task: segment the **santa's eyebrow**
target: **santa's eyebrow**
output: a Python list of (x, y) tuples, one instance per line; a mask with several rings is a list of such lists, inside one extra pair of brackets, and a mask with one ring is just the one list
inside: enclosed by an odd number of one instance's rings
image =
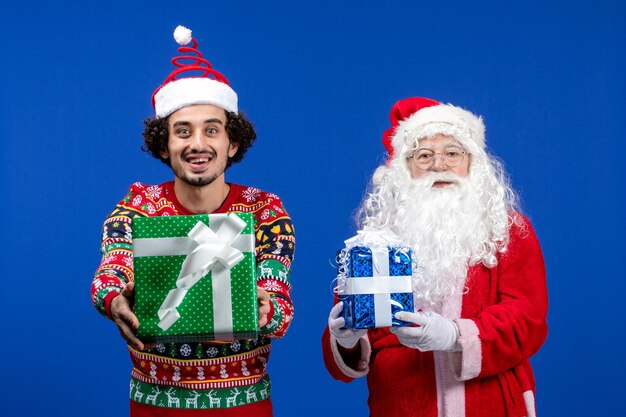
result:
[[(443, 144), (442, 148), (453, 147), (458, 147), (456, 148), (464, 149), (464, 148), (459, 142), (453, 141), (451, 141), (444, 144)], [(430, 150), (430, 151), (434, 150), (434, 147), (421, 146), (417, 148), (416, 147), (415, 151), (426, 150)]]

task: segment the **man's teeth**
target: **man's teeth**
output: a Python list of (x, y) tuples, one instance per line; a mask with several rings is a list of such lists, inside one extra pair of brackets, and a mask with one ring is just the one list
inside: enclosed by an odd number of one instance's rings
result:
[(207, 158), (199, 158), (195, 159), (190, 159), (189, 162), (193, 164), (198, 164), (207, 162), (210, 160)]

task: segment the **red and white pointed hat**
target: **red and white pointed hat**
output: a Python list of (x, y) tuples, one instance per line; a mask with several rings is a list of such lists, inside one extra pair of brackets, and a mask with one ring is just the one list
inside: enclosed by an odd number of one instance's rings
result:
[(453, 136), (471, 151), (475, 149), (485, 149), (485, 128), (482, 118), (462, 108), (449, 104), (443, 104), (431, 99), (422, 97), (410, 97), (396, 102), (393, 106), (390, 113), (391, 127), (384, 132), (382, 140), (389, 156), (386, 164), (397, 158), (406, 158), (413, 148), (416, 140), (438, 134)]
[[(192, 36), (191, 30), (183, 26), (178, 26), (174, 32), (174, 37), (177, 43), (181, 45), (178, 49), (180, 55), (173, 58), (172, 62), (176, 67), (160, 86), (153, 92), (152, 101), (157, 118), (163, 118), (184, 107), (196, 104), (211, 104), (220, 107), (229, 112), (238, 113), (237, 94), (230, 86), (228, 80), (219, 72), (213, 68), (211, 63), (205, 59), (197, 48), (198, 43)], [(185, 46), (191, 42), (192, 46)]]

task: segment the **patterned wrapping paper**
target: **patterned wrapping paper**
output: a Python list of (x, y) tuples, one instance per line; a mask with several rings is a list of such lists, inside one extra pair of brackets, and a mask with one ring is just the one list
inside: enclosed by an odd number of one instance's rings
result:
[[(397, 292), (382, 294), (381, 286), (374, 283), (369, 284), (372, 293), (363, 292), (356, 294), (347, 294), (350, 290), (339, 291), (339, 299), (344, 302), (343, 315), (346, 321), (345, 328), (363, 329), (381, 327), (394, 327), (407, 325), (406, 323), (394, 318), (395, 313), (402, 311), (414, 312), (413, 294), (410, 285), (410, 278), (412, 274), (412, 253), (409, 247), (398, 246), (386, 246), (382, 251), (386, 252), (384, 261), (388, 263), (388, 278), (406, 281), (403, 285), (406, 292)], [(344, 265), (339, 265), (346, 271), (349, 278), (361, 279), (366, 280), (376, 276), (375, 269), (375, 264), (372, 247), (358, 245), (347, 250), (347, 257), (343, 258)], [(377, 316), (376, 311), (390, 315), (383, 317)], [(367, 290), (368, 285), (364, 281), (363, 285)], [(382, 252), (378, 247), (374, 252)], [(409, 286), (405, 285), (407, 280)], [(380, 260), (381, 255), (377, 255)]]
[(238, 339), (255, 339), (258, 334), (258, 313), (255, 272), (256, 268), (254, 229), (254, 216), (249, 213), (231, 213), (203, 215), (149, 217), (135, 218), (133, 222), (133, 240), (135, 284), (135, 313), (140, 323), (136, 335), (144, 342), (206, 341), (213, 340), (228, 341)]

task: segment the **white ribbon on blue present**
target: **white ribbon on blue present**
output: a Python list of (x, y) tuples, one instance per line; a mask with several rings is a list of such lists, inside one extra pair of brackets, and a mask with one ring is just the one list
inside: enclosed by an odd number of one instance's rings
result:
[[(164, 331), (168, 329), (181, 317), (177, 310), (188, 291), (210, 271), (212, 272), (212, 291), (214, 322), (214, 333), (222, 335), (233, 335), (230, 270), (244, 258), (243, 252), (250, 252), (254, 250), (254, 234), (241, 234), (247, 223), (235, 215), (217, 214), (211, 216), (209, 226), (199, 220), (186, 237), (160, 238), (139, 238), (133, 240), (134, 257), (186, 255), (176, 282), (176, 288), (171, 289), (157, 312), (160, 320), (158, 326)], [(229, 300), (220, 304), (218, 300)]]
[(389, 276), (389, 246), (397, 246), (402, 244), (397, 236), (388, 230), (378, 229), (366, 226), (364, 229), (357, 231), (357, 235), (345, 241), (346, 250), (356, 246), (367, 246), (372, 251), (372, 266), (373, 272), (372, 277), (343, 277), (342, 282), (338, 282), (338, 293), (345, 295), (352, 295), (369, 294), (374, 295), (374, 301), (375, 327), (392, 327), (392, 304), (403, 307), (391, 299), (391, 293), (412, 293), (412, 276)]
[(394, 246), (401, 245), (401, 241), (397, 235), (387, 229), (380, 229), (369, 226), (366, 226), (362, 229), (358, 230), (356, 235), (344, 241), (347, 249), (359, 245), (371, 247), (390, 246)]

